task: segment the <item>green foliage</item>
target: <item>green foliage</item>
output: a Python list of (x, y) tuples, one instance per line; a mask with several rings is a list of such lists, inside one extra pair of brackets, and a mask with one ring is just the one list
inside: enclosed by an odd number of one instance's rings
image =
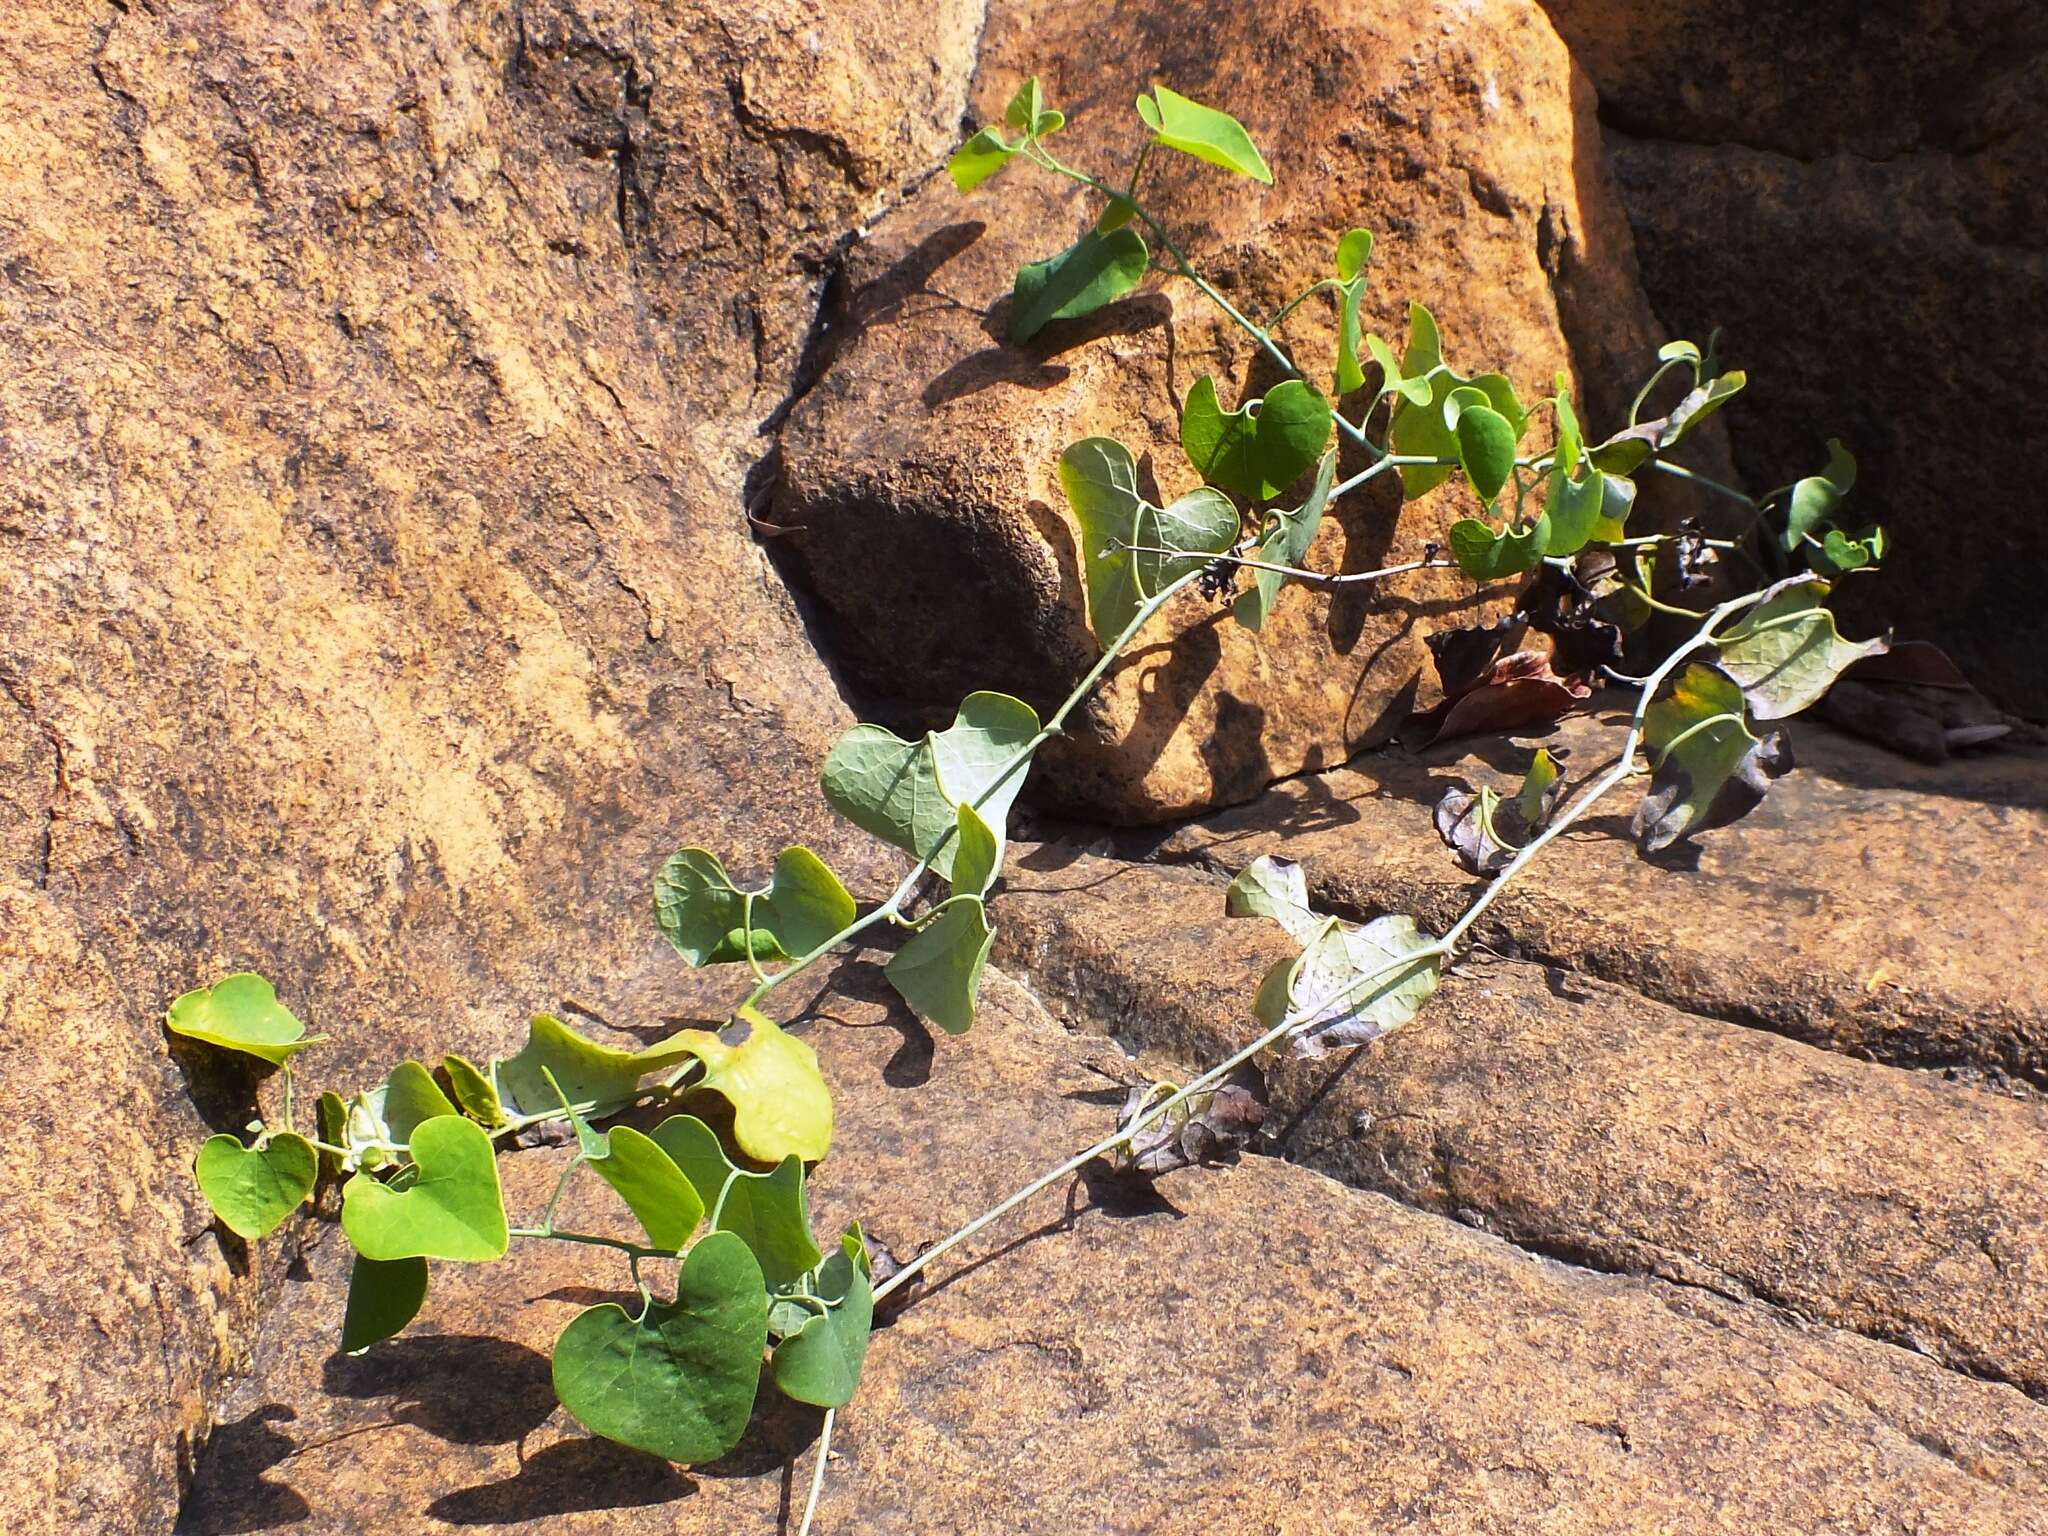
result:
[(251, 973), (236, 973), (210, 986), (182, 994), (169, 1008), (164, 1024), (171, 1033), (282, 1065), (295, 1053), (326, 1040), (326, 1035), (305, 1037), (303, 1024), (277, 1001), (273, 986), (264, 977)]
[(195, 1176), (206, 1199), (223, 1225), (245, 1239), (265, 1238), (312, 1193), (318, 1173), (318, 1156), (312, 1145), (302, 1137), (287, 1131), (254, 1148), (245, 1148), (237, 1136), (216, 1134), (205, 1142), (195, 1160)]
[(1856, 643), (1841, 639), (1833, 615), (1823, 605), (1831, 590), (1829, 582), (1813, 577), (1799, 577), (1777, 584), (1759, 603), (1716, 640), (1718, 666), (1742, 689), (1754, 718), (1773, 721), (1800, 712), (1818, 701), (1848, 667), (1863, 658), (1885, 652), (1890, 644), (1884, 637)]
[(962, 193), (972, 192), (1003, 168), (1018, 151), (1018, 147), (1007, 142), (1000, 133), (991, 128), (982, 128), (956, 150), (947, 162), (947, 171), (955, 186)]
[(832, 1103), (812, 1048), (751, 1006), (742, 1005), (730, 1022), (717, 1033), (692, 1029), (667, 1038), (659, 1048), (695, 1056), (704, 1069), (693, 1087), (724, 1096), (732, 1108), (734, 1140), (743, 1155), (770, 1163), (792, 1156), (808, 1162), (823, 1159), (829, 1147), (833, 1123)]
[(630, 1447), (685, 1463), (713, 1460), (737, 1444), (751, 1415), (767, 1341), (768, 1302), (761, 1269), (744, 1242), (731, 1233), (714, 1233), (696, 1244), (681, 1266), (673, 1301), (648, 1303), (637, 1316), (610, 1302), (589, 1308), (572, 1320), (557, 1340), (553, 1354), (553, 1380), (558, 1399), (586, 1429)]
[(427, 1261), (417, 1256), (381, 1262), (355, 1255), (339, 1347), (346, 1353), (358, 1354), (402, 1331), (420, 1311), (428, 1291), (429, 1273)]
[[(1234, 506), (1218, 492), (1205, 486), (1160, 509), (1139, 492), (1136, 462), (1127, 448), (1112, 438), (1081, 439), (1063, 452), (1057, 465), (1060, 482), (1079, 524), (1087, 558), (1086, 581), (1091, 627), (1104, 648), (1111, 646), (1148, 600), (1180, 577), (1202, 568), (1207, 557), (1231, 547), (1241, 524)], [(1189, 551), (1189, 555), (1163, 556), (1146, 551), (1157, 546)]]
[(1656, 765), (1654, 780), (1634, 819), (1633, 830), (1644, 852), (1655, 852), (1688, 835), (1734, 820), (1761, 802), (1770, 781), (1791, 767), (1790, 753), (1776, 734), (1761, 740), (1750, 731), (1742, 690), (1728, 676), (1697, 662), (1686, 669), (1669, 696), (1653, 703), (1646, 714), (1645, 738)]
[[(1469, 378), (1457, 374), (1444, 363), (1438, 328), (1430, 311), (1419, 303), (1410, 303), (1410, 337), (1400, 368), (1400, 383), (1428, 384), (1429, 396), (1418, 400), (1419, 389), (1396, 388), (1397, 401), (1389, 430), (1388, 445), (1395, 454), (1437, 459), (1436, 464), (1404, 465), (1400, 469), (1405, 495), (1412, 500), (1441, 485), (1465, 461), (1463, 444), (1456, 422), (1469, 395), (1454, 398), (1462, 390), (1476, 390), (1484, 406), (1506, 423), (1509, 450), (1520, 443), (1528, 421), (1511, 384), (1502, 373), (1488, 373)], [(1479, 429), (1497, 446), (1498, 433), (1489, 425)], [(1481, 465), (1489, 476), (1497, 464), (1487, 459)], [(1470, 465), (1465, 472), (1479, 485)]]
[(779, 1389), (793, 1400), (834, 1409), (851, 1401), (858, 1386), (872, 1328), (874, 1304), (867, 1252), (859, 1233), (850, 1231), (817, 1271), (814, 1288), (793, 1310), (804, 1315), (791, 1331), (780, 1335), (772, 1356), (772, 1374)]
[(487, 1134), (471, 1120), (446, 1115), (420, 1124), (408, 1143), (412, 1161), (405, 1174), (388, 1185), (369, 1172), (357, 1172), (343, 1188), (342, 1227), (358, 1253), (373, 1260), (390, 1261), (416, 1257), (475, 1262), (502, 1258), (510, 1241), (493, 1147)]
[(981, 897), (961, 893), (942, 903), (914, 936), (889, 961), (885, 971), (892, 986), (919, 1016), (954, 1034), (966, 1032), (973, 1020), (982, 973), (994, 941)]
[(651, 1134), (651, 1140), (665, 1153), (694, 1189), (714, 1231), (733, 1233), (745, 1243), (771, 1286), (792, 1284), (817, 1266), (821, 1256), (810, 1233), (805, 1194), (806, 1178), (801, 1160), (792, 1154), (765, 1173), (740, 1168), (727, 1154), (717, 1135), (702, 1121), (690, 1116), (674, 1116), (663, 1121)]
[(1334, 389), (1341, 398), (1363, 387), (1364, 374), (1359, 352), (1361, 341), (1360, 309), (1367, 284), (1365, 269), (1370, 260), (1374, 244), (1372, 232), (1362, 229), (1350, 229), (1339, 239), (1335, 259), (1339, 288), (1338, 354), (1334, 377)]
[(1015, 279), (1006, 332), (1011, 343), (1025, 343), (1052, 321), (1085, 317), (1133, 290), (1142, 279), (1151, 259), (1147, 246), (1135, 228), (1124, 225), (1106, 232), (1091, 229), (1065, 250), (1052, 257), (1020, 267)]
[(881, 726), (859, 725), (847, 732), (828, 754), (822, 777), (823, 794), (833, 809), (864, 830), (927, 862), (942, 876), (951, 879), (959, 850), (955, 841), (960, 804), (974, 805), (1002, 848), (1010, 808), (1024, 779), (1023, 766), (1012, 761), (1037, 737), (1041, 722), (1028, 704), (1004, 694), (978, 691), (963, 701), (950, 728), (909, 743)]
[[(1310, 495), (1297, 509), (1276, 511), (1255, 550), (1256, 558), (1273, 564), (1300, 567), (1314, 541), (1333, 488), (1337, 455), (1333, 449), (1322, 457)], [(1233, 615), (1243, 627), (1255, 631), (1261, 629), (1286, 578), (1278, 571), (1257, 569), (1252, 572), (1252, 586), (1233, 603)]]
[(692, 966), (741, 961), (786, 961), (801, 957), (845, 928), (856, 917), (855, 903), (836, 874), (811, 850), (800, 845), (785, 849), (778, 857), (769, 885), (748, 893), (734, 886), (720, 860), (708, 850), (690, 846), (666, 860), (655, 880), (656, 926)]
[(1328, 400), (1299, 379), (1279, 384), (1260, 401), (1226, 414), (1221, 410), (1213, 378), (1204, 374), (1190, 390), (1181, 415), (1181, 442), (1188, 459), (1208, 483), (1251, 501), (1276, 497), (1321, 456), (1332, 432), (1333, 410)]
[(1448, 536), (1454, 558), (1462, 570), (1480, 582), (1492, 582), (1531, 571), (1541, 564), (1549, 548), (1551, 527), (1547, 513), (1528, 526), (1497, 531), (1477, 519), (1463, 519), (1453, 525)]
[(1246, 130), (1233, 116), (1186, 98), (1164, 86), (1155, 86), (1151, 95), (1138, 97), (1136, 104), (1139, 115), (1153, 132), (1156, 143), (1270, 185), (1272, 173)]

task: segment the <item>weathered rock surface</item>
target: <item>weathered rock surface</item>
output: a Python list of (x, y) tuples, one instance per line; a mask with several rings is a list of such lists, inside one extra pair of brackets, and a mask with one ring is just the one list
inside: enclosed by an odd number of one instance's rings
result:
[[(2048, 1531), (2048, 1412), (2009, 1388), (1970, 1381), (1905, 1352), (1694, 1291), (1574, 1270), (1267, 1158), (1171, 1177), (1149, 1201), (1080, 1182), (987, 1240), (873, 1342), (860, 1398), (841, 1418), (819, 1526), (832, 1532), (1149, 1532), (1180, 1526), (1228, 1534), (1402, 1528), (1458, 1535), (1537, 1526), (1561, 1533), (1939, 1530), (1986, 1535)], [(551, 1402), (544, 1352), (575, 1309), (611, 1295), (624, 1279), (582, 1254), (540, 1253), (528, 1268), (443, 1266), (416, 1334), (355, 1362), (332, 1354), (345, 1266), (329, 1241), (265, 1332), (257, 1375), (237, 1389), (223, 1435), (240, 1453), (209, 1460), (182, 1527), (195, 1535), (285, 1524), (308, 1534), (434, 1532), (456, 1523), (573, 1533), (769, 1531), (802, 1504), (817, 1416), (784, 1409), (757, 1420), (755, 1442), (722, 1464), (681, 1471), (589, 1441)], [(990, 1006), (971, 1037), (912, 1052), (851, 969), (817, 1039), (846, 1115), (819, 1191), (821, 1224), (859, 1215), (902, 1251), (941, 1232), (1101, 1133), (1101, 1080), (1022, 989), (993, 977)], [(506, 1163), (522, 1206), (545, 1201), (554, 1155), (521, 1155)]]
[[(1324, 1172), (1501, 1234), (1536, 1252), (1772, 1303), (1829, 1325), (1910, 1344), (1944, 1363), (2042, 1395), (2048, 1380), (2048, 1205), (2032, 1172), (2048, 1157), (2048, 1109), (1680, 1012), (1618, 987), (1522, 962), (1474, 960), (1452, 975), (1409, 1028), (1348, 1061), (1282, 1062), (1268, 1076), (1281, 1150)], [(1122, 865), (1045, 847), (1023, 860), (1001, 909), (1000, 952), (1032, 973), (1046, 998), (1071, 1022), (1178, 1061), (1219, 1061), (1259, 1035), (1251, 1005), (1261, 975), (1294, 949), (1275, 924), (1225, 917), (1221, 882), (1190, 870)]]
[(1895, 551), (1881, 574), (1844, 592), (1851, 612), (1948, 647), (1978, 684), (2007, 707), (2037, 719), (2048, 716), (2048, 684), (2014, 639), (2038, 623), (2038, 572), (2048, 568), (2048, 534), (2014, 479), (2003, 415), (1977, 407), (1987, 380), (2028, 376), (2048, 283), (2048, 109), (2048, 12), (2026, 0), (1955, 0), (1934, 10), (1905, 2), (1630, 6), (1605, 0), (1546, 0), (1546, 8), (1594, 81), (1652, 303), (1663, 321), (1686, 335), (1725, 326), (1724, 355), (1751, 374), (1748, 408), (1730, 417), (1738, 465), (1753, 488), (1775, 486), (1820, 468), (1826, 438), (1840, 436), (1859, 457), (1858, 515), (1891, 528)]
[[(2048, 759), (2037, 748), (2001, 751), (1928, 766), (1882, 753), (1809, 720), (1790, 724), (1798, 765), (1746, 819), (1695, 840), (1693, 853), (1651, 862), (1638, 857), (1626, 831), (1632, 804), (1619, 789), (1535, 878), (1515, 883), (1481, 922), (1489, 946), (1620, 982), (1694, 1013), (1742, 1021), (1852, 1054), (2048, 1083), (2048, 925), (2032, 896), (2048, 855)], [(1234, 872), (1262, 852), (1281, 852), (1306, 864), (1311, 887), (1334, 911), (1408, 911), (1442, 932), (1477, 888), (1435, 836), (1429, 811), (1450, 785), (1514, 787), (1538, 738), (1523, 745), (1450, 743), (1420, 754), (1371, 754), (1338, 771), (1278, 785), (1258, 802), (1128, 845)], [(1576, 783), (1592, 777), (1619, 747), (1622, 717), (1584, 715), (1543, 739)]]
[[(1279, 8), (1161, 2), (1113, 8), (1072, 3), (1000, 6), (990, 16), (972, 98), (977, 121), (1000, 120), (1007, 95), (1033, 71), (1073, 121), (1055, 145), (1064, 160), (1111, 176), (1144, 136), (1129, 101), (1153, 77), (1240, 114), (1273, 163), (1272, 189), (1166, 152), (1151, 158), (1146, 187), (1193, 259), (1245, 312), (1263, 317), (1331, 268), (1338, 236), (1356, 224), (1380, 234), (1367, 324), (1400, 344), (1410, 297), (1433, 305), (1454, 366), (1503, 369), (1531, 398), (1572, 368), (1599, 419), (1616, 419), (1657, 344), (1597, 140), (1589, 93), (1536, 5), (1364, 5), (1292, 0)], [(1016, 164), (969, 200), (941, 178), (883, 220), (851, 257), (821, 379), (789, 420), (775, 522), (799, 530), (777, 544), (818, 599), (831, 647), (864, 687), (902, 712), (949, 715), (963, 693), (994, 685), (1051, 706), (1099, 654), (1085, 624), (1077, 534), (1054, 474), (1060, 450), (1086, 435), (1114, 435), (1153, 460), (1163, 498), (1194, 484), (1178, 444), (1178, 402), (1204, 372), (1218, 376), (1227, 404), (1279, 381), (1247, 337), (1182, 280), (1160, 278), (1089, 319), (1054, 324), (1022, 349), (1001, 341), (1016, 266), (1051, 254), (1085, 229), (1093, 205), (1072, 185)], [(1059, 744), (1040, 794), (1104, 815), (1150, 819), (1248, 797), (1276, 777), (1336, 762), (1397, 727), (1415, 695), (1430, 629), (1474, 618), (1472, 584), (1456, 572), (1428, 572), (1336, 597), (1292, 584), (1258, 636), (1190, 592), (1158, 621), (1174, 645), (1141, 645), (1093, 699), (1075, 737)], [(1403, 510), (1387, 480), (1339, 503), (1311, 560), (1321, 570), (1363, 570), (1418, 557), (1471, 503), (1458, 485)], [(1286, 322), (1286, 342), (1324, 388), (1334, 354), (1335, 311), (1316, 302)]]
[[(837, 239), (943, 156), (958, 123), (978, 6), (777, 4), (751, 8), (419, 3), (7, 8), (0, 37), (0, 723), (6, 1148), (0, 1342), (14, 1390), (0, 1409), (0, 1526), (11, 1532), (164, 1532), (224, 1369), (243, 1361), (256, 1275), (273, 1282), (291, 1243), (250, 1256), (209, 1229), (187, 1171), (202, 1125), (157, 1022), (170, 997), (229, 968), (260, 966), (335, 1042), (309, 1068), (315, 1083), (366, 1075), (429, 1043), (481, 1053), (515, 1046), (525, 1014), (547, 997), (603, 995), (603, 979), (646, 952), (649, 872), (679, 842), (714, 839), (755, 869), (786, 839), (808, 837), (862, 881), (873, 855), (827, 826), (812, 785), (816, 761), (848, 716), (739, 511), (760, 423), (790, 390), (823, 264)], [(218, 1124), (247, 1119), (247, 1084), (212, 1084), (198, 1065), (192, 1085)]]

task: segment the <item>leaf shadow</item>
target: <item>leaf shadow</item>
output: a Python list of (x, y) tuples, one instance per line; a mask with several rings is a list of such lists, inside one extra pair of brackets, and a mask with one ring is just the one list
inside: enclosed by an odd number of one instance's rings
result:
[(930, 411), (988, 389), (1004, 386), (1039, 391), (1055, 387), (1069, 378), (1070, 369), (1051, 360), (1106, 337), (1136, 335), (1167, 324), (1172, 312), (1170, 301), (1158, 293), (1145, 293), (1118, 300), (1085, 317), (1051, 323), (1025, 344), (1013, 344), (1004, 340), (1010, 301), (1006, 294), (984, 315), (983, 330), (995, 344), (958, 359), (929, 381), (920, 394), (923, 405)]
[[(420, 1334), (401, 1336), (359, 1357), (336, 1353), (322, 1366), (323, 1387), (330, 1393), (352, 1399), (392, 1398), (392, 1419), (458, 1445), (516, 1443), (550, 1417), (557, 1407), (550, 1364), (546, 1356), (510, 1341), (482, 1335)], [(475, 1390), (479, 1381), (491, 1382), (490, 1392)]]
[(515, 1476), (458, 1490), (436, 1499), (425, 1509), (427, 1517), (457, 1526), (508, 1525), (594, 1511), (642, 1507), (668, 1503), (697, 1494), (699, 1485), (674, 1465), (658, 1457), (602, 1439), (592, 1437), (559, 1441), (522, 1460)]
[(270, 1426), (297, 1420), (294, 1409), (272, 1402), (214, 1430), (207, 1442), (203, 1468), (181, 1510), (176, 1528), (180, 1536), (234, 1536), (299, 1522), (310, 1518), (313, 1508), (296, 1490), (265, 1478), (265, 1473), (298, 1452), (296, 1443)]

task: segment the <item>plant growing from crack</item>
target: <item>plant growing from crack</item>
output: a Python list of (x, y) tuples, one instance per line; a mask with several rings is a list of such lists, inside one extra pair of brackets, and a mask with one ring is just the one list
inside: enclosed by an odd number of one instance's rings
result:
[[(1367, 1044), (1415, 1017), (1501, 891), (1609, 792), (1649, 771), (1633, 830), (1647, 853), (1745, 814), (1791, 762), (1780, 733), (1754, 730), (1810, 706), (1845, 669), (1886, 647), (1842, 640), (1825, 605), (1832, 580), (1875, 564), (1884, 534), (1840, 521), (1855, 465), (1837, 443), (1825, 470), (1760, 499), (1705, 479), (1669, 456), (1745, 382), (1691, 342), (1665, 346), (1623, 429), (1596, 441), (1581, 426), (1566, 379), (1526, 408), (1504, 374), (1454, 372), (1428, 309), (1412, 304), (1402, 356), (1360, 324), (1373, 236), (1351, 229), (1336, 243), (1331, 270), (1258, 325), (1201, 276), (1139, 193), (1149, 156), (1168, 149), (1267, 183), (1267, 163), (1236, 119), (1160, 86), (1136, 103), (1148, 134), (1121, 186), (1065, 165), (1047, 145), (1066, 123), (1033, 80), (948, 165), (964, 192), (1018, 160), (1091, 189), (1101, 214), (1068, 249), (1018, 271), (1007, 320), (1013, 341), (1101, 308), (1136, 287), (1155, 261), (1144, 235), (1284, 371), (1284, 382), (1226, 412), (1214, 379), (1201, 377), (1183, 401), (1179, 440), (1199, 485), (1161, 507), (1144, 496), (1133, 452), (1102, 436), (1067, 447), (1057, 469), (1082, 539), (1089, 620), (1102, 655), (1049, 718), (999, 692), (969, 695), (950, 727), (908, 741), (877, 725), (856, 725), (827, 755), (821, 787), (832, 808), (913, 861), (893, 892), (863, 913), (839, 877), (809, 848), (784, 849), (763, 886), (742, 887), (709, 849), (683, 848), (655, 876), (655, 923), (691, 966), (743, 965), (751, 983), (721, 1030), (684, 1030), (634, 1052), (598, 1044), (543, 1014), (511, 1058), (401, 1063), (375, 1088), (319, 1095), (313, 1136), (297, 1129), (292, 1059), (314, 1043), (261, 976), (234, 974), (171, 1005), (168, 1030), (276, 1067), (282, 1114), (204, 1143), (194, 1171), (221, 1224), (246, 1239), (268, 1236), (330, 1177), (355, 1257), (340, 1346), (363, 1351), (402, 1330), (424, 1304), (432, 1262), (495, 1261), (518, 1239), (610, 1248), (624, 1262), (639, 1303), (590, 1306), (556, 1340), (552, 1375), (561, 1404), (592, 1432), (685, 1464), (722, 1456), (744, 1435), (764, 1373), (785, 1396), (826, 1410), (802, 1530), (811, 1528), (836, 1413), (856, 1392), (877, 1304), (962, 1242), (1100, 1156), (1141, 1177), (1232, 1152), (1257, 1114), (1243, 1073), (1276, 1047), (1307, 1055)], [(971, 1027), (993, 938), (988, 902), (1005, 860), (1010, 813), (1033, 760), (1158, 612), (1191, 585), (1219, 595), (1250, 574), (1231, 613), (1256, 631), (1288, 582), (1340, 587), (1453, 564), (1481, 583), (1532, 577), (1510, 619), (1433, 640), (1448, 700), (1430, 722), (1439, 735), (1549, 720), (1604, 681), (1638, 690), (1615, 764), (1573, 793), (1541, 750), (1517, 793), (1450, 791), (1436, 809), (1439, 834), (1481, 883), (1459, 920), (1437, 937), (1398, 913), (1356, 925), (1313, 911), (1297, 865), (1258, 858), (1228, 888), (1228, 911), (1277, 921), (1301, 947), (1257, 988), (1258, 1038), (1188, 1081), (1139, 1087), (1111, 1132), (906, 1263), (881, 1272), (858, 1225), (822, 1245), (810, 1231), (805, 1184), (831, 1143), (833, 1105), (813, 1051), (762, 1011), (776, 989), (875, 928), (902, 931), (885, 976), (917, 1016), (955, 1035)], [(1461, 478), (1477, 508), (1421, 559), (1362, 573), (1323, 573), (1304, 564), (1331, 505), (1391, 471), (1410, 500)], [(1640, 471), (1696, 482), (1747, 509), (1741, 538), (1627, 530)], [(494, 1154), (547, 1129), (576, 1147), (538, 1220), (510, 1224)], [(1280, 323), (1322, 293), (1334, 298), (1339, 324), (1326, 395), (1280, 343)], [(564, 1193), (586, 1168), (614, 1191), (640, 1230), (631, 1239), (558, 1225)], [(1642, 676), (1622, 672), (1625, 637), (1655, 613), (1689, 618), (1691, 633)], [(1701, 609), (1670, 599), (1700, 587), (1724, 554), (1775, 580)], [(1642, 413), (1671, 375), (1685, 386), (1663, 416)], [(1342, 481), (1333, 436), (1370, 461)], [(1548, 446), (1524, 446), (1546, 416)]]

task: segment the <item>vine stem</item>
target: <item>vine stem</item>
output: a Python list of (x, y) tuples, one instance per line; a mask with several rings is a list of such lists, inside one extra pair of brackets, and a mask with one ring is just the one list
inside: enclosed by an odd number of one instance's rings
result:
[(1258, 1038), (1137, 1115), (1131, 1122), (1017, 1190), (909, 1262), (874, 1290), (879, 1302), (936, 1259), (1170, 1113), (1188, 1099), (1217, 1085), (1239, 1066), (1307, 1026), (1387, 974), (1424, 961), (1449, 962), (1457, 958), (1466, 935), (1506, 888), (1550, 842), (1565, 832), (1620, 783), (1638, 772), (1635, 763), (1649, 705), (1658, 689), (1683, 660), (1711, 642), (1720, 622), (1762, 600), (1761, 591), (1727, 601), (1708, 614), (1699, 629), (1646, 677), (1616, 766), (1587, 788), (1490, 881), (1441, 940), (1408, 953), (1356, 978), (1328, 997), (1294, 1011)]
[(826, 1408), (822, 1424), (815, 1466), (804, 1510), (797, 1536), (809, 1536), (823, 1487), (836, 1413), (836, 1409)]
[[(1132, 640), (1156, 612), (1201, 574), (1199, 569), (1179, 577), (1146, 600), (1042, 727), (1004, 762), (972, 806), (978, 811), (1017, 773), (1027, 765), (1039, 747), (1061, 732), (1066, 719), (1112, 668)], [(876, 923), (899, 920), (903, 906), (955, 832), (949, 827), (930, 853), (920, 859), (883, 903), (784, 968), (759, 981), (741, 1006), (755, 1006), (773, 989)]]
[[(1448, 559), (1417, 560), (1364, 572), (1340, 573), (1325, 573), (1234, 554), (1226, 553), (1209, 557), (1212, 562), (1280, 574), (1305, 583), (1332, 586), (1364, 583), (1425, 569), (1455, 568), (1457, 561)], [(1117, 541), (1110, 547), (1124, 551), (1174, 557), (1193, 558), (1189, 552), (1168, 547), (1130, 544)]]

